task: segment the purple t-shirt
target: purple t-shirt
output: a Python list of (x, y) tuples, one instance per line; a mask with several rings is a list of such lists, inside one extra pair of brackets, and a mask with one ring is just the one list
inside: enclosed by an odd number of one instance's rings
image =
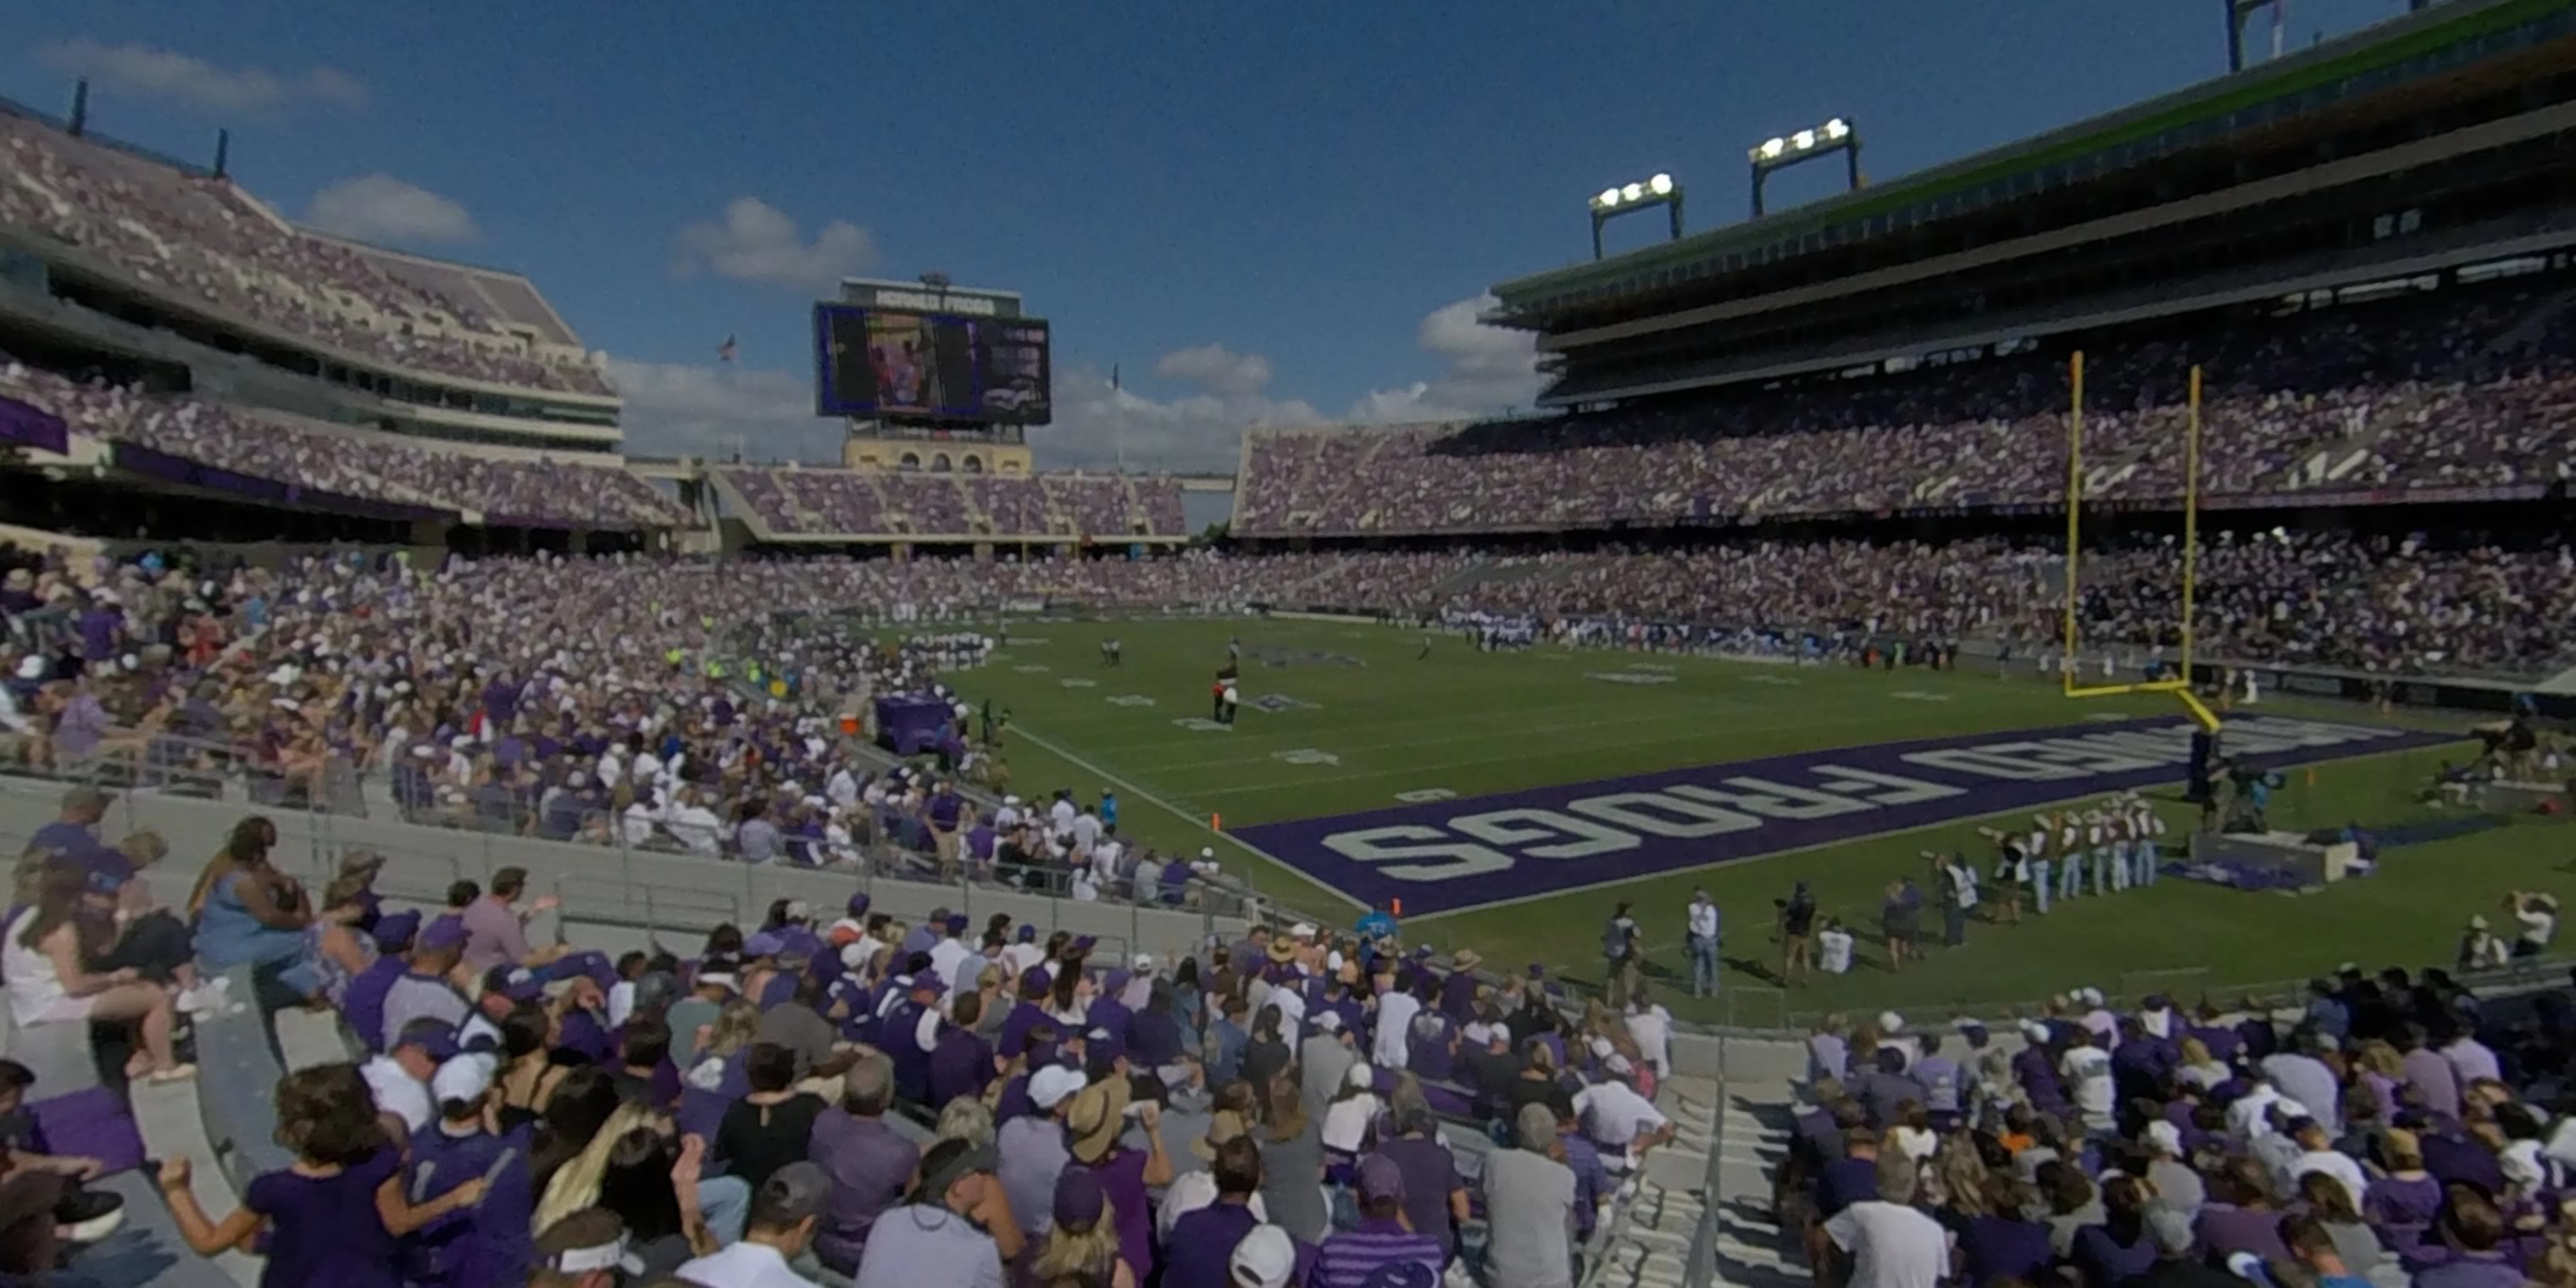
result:
[(1245, 1234), (1258, 1224), (1244, 1204), (1217, 1203), (1185, 1214), (1176, 1221), (1165, 1249), (1168, 1261), (1162, 1282), (1164, 1288), (1230, 1288), (1229, 1260), (1233, 1250)]
[(1115, 1209), (1122, 1255), (1140, 1283), (1148, 1282), (1153, 1266), (1152, 1213), (1143, 1176), (1148, 1157), (1144, 1152), (1121, 1146), (1090, 1167)]
[(2080, 1227), (2073, 1240), (2072, 1260), (2084, 1273), (2088, 1284), (2107, 1286), (2120, 1283), (2145, 1273), (2155, 1265), (2158, 1254), (2155, 1246), (2142, 1228), (2132, 1231), (2129, 1242), (2121, 1243), (2106, 1224)]
[(1382, 1143), (1377, 1152), (1395, 1163), (1404, 1181), (1403, 1209), (1414, 1230), (1433, 1235), (1440, 1243), (1444, 1262), (1455, 1252), (1456, 1238), (1449, 1205), (1450, 1195), (1464, 1186), (1449, 1150), (1434, 1139), (1400, 1136)]
[(90, 892), (101, 895), (113, 895), (134, 876), (135, 866), (121, 851), (100, 841), (91, 827), (58, 820), (39, 827), (29, 839), (29, 851), (54, 851), (87, 874)]
[(2196, 1222), (2196, 1230), (2201, 1244), (2220, 1260), (2239, 1251), (2252, 1251), (2266, 1260), (2286, 1262), (2292, 1260), (2280, 1233), (2281, 1213), (2267, 1209), (2250, 1209), (2212, 1201), (2204, 1206)]
[(1972, 1218), (1958, 1231), (1959, 1245), (1965, 1259), (1965, 1272), (1970, 1284), (1983, 1285), (2010, 1278), (2037, 1284), (2053, 1259), (2049, 1227), (2042, 1223), (1991, 1215)]
[(313, 1178), (282, 1170), (258, 1176), (248, 1186), (243, 1205), (267, 1219), (266, 1259), (260, 1277), (261, 1288), (400, 1288), (401, 1280), (395, 1270), (397, 1242), (384, 1226), (376, 1206), (376, 1191), (400, 1170), (400, 1157), (395, 1151), (385, 1150), (331, 1177)]

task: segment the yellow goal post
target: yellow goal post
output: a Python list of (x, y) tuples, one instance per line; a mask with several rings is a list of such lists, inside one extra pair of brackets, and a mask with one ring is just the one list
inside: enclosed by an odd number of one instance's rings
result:
[(2202, 370), (2197, 364), (2189, 370), (2185, 440), (2179, 668), (2175, 679), (2084, 686), (2079, 681), (2082, 523), (2086, 488), (2084, 445), (2085, 360), (2081, 350), (2069, 356), (2070, 410), (2068, 425), (2068, 461), (2061, 670), (2064, 697), (2080, 699), (2139, 693), (2173, 693), (2201, 725), (2214, 732), (2221, 726), (2217, 715), (2192, 692), (2201, 434)]

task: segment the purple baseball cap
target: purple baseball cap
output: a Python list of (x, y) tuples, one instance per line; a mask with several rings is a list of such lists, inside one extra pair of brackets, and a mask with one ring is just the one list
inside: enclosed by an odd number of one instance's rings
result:
[(871, 896), (864, 892), (851, 895), (847, 905), (848, 915), (853, 918), (865, 917), (871, 906)]
[(519, 967), (497, 966), (487, 973), (483, 982), (486, 991), (499, 994), (514, 1002), (521, 1003), (540, 1001), (544, 995), (544, 984), (534, 971)]
[(419, 949), (426, 951), (436, 951), (451, 948), (460, 948), (468, 941), (469, 933), (460, 917), (450, 914), (432, 920), (420, 933), (416, 942)]
[(1357, 1170), (1357, 1185), (1363, 1201), (1390, 1199), (1401, 1200), (1404, 1196), (1403, 1174), (1395, 1161), (1382, 1154), (1371, 1154), (1361, 1161)]
[(1106, 1207), (1106, 1193), (1096, 1174), (1090, 1168), (1068, 1167), (1060, 1175), (1053, 1198), (1052, 1213), (1056, 1225), (1087, 1230), (1101, 1219)]

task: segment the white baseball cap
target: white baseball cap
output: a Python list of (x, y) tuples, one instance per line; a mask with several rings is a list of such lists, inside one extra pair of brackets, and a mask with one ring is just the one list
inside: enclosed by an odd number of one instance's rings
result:
[(478, 1102), (487, 1094), (492, 1083), (493, 1062), (490, 1056), (477, 1052), (457, 1055), (442, 1063), (433, 1075), (430, 1084), (433, 1100), (441, 1106), (451, 1101)]
[(1031, 1077), (1027, 1090), (1032, 1103), (1041, 1110), (1050, 1110), (1066, 1098), (1080, 1092), (1087, 1085), (1081, 1072), (1059, 1065), (1051, 1065), (1041, 1069)]
[(1246, 1233), (1237, 1243), (1229, 1259), (1229, 1267), (1236, 1283), (1251, 1288), (1284, 1288), (1295, 1268), (1296, 1253), (1289, 1235), (1278, 1225), (1263, 1224)]

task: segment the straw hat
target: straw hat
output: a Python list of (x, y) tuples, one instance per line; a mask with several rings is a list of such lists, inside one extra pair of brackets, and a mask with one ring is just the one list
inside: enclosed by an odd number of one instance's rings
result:
[(1246, 1128), (1240, 1112), (1230, 1109), (1216, 1111), (1204, 1138), (1190, 1142), (1189, 1149), (1196, 1157), (1213, 1160), (1219, 1147), (1230, 1140), (1246, 1135)]
[(1126, 1079), (1113, 1077), (1087, 1087), (1075, 1097), (1067, 1122), (1071, 1139), (1070, 1150), (1075, 1159), (1085, 1164), (1095, 1164), (1110, 1153), (1123, 1129), (1131, 1092)]

